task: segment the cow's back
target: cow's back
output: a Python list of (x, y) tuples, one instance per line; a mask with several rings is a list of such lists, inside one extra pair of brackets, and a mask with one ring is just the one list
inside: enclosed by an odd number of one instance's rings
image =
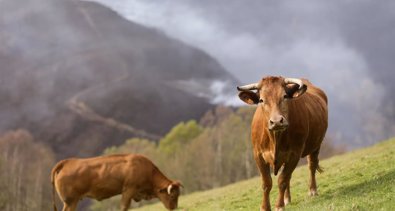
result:
[(55, 182), (58, 189), (63, 198), (72, 197), (79, 197), (77, 198), (88, 197), (100, 200), (108, 198), (121, 193), (125, 185), (142, 182), (148, 176), (142, 177), (143, 174), (153, 168), (149, 160), (142, 156), (129, 154), (123, 154), (121, 155), (113, 155), (82, 159), (69, 159), (63, 164), (63, 168), (57, 173)]

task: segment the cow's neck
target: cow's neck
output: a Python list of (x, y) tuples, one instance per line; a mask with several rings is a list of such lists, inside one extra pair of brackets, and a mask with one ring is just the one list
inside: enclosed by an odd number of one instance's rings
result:
[(275, 176), (284, 162), (283, 161), (280, 157), (281, 151), (280, 144), (283, 138), (286, 134), (286, 132), (270, 132), (268, 131), (267, 143), (265, 147), (266, 149), (264, 153), (264, 157), (266, 162), (268, 162), (273, 169)]
[(173, 182), (170, 180), (165, 176), (163, 174), (160, 170), (156, 168), (154, 171), (153, 176), (153, 183), (154, 189), (162, 189), (167, 187)]

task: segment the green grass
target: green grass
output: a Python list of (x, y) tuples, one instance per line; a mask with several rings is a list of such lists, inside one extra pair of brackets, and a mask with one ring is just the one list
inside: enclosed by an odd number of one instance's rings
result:
[[(324, 173), (317, 175), (317, 179), (319, 196), (313, 197), (308, 197), (308, 170), (306, 166), (299, 167), (294, 171), (291, 183), (291, 189), (292, 203), (285, 208), (288, 210), (395, 210), (395, 138), (385, 141), (368, 148), (358, 150), (342, 155), (336, 156), (326, 160), (321, 161), (320, 164), (324, 169)], [(179, 201), (179, 210), (184, 210), (193, 211), (198, 210), (207, 211), (224, 210), (228, 211), (239, 210), (259, 210), (262, 195), (261, 186), (261, 179), (259, 177), (207, 191), (199, 192), (186, 195), (181, 195)], [(274, 184), (271, 194), (271, 204), (273, 209), (278, 194), (277, 185), (277, 177), (272, 176)], [(161, 210), (166, 210), (162, 204), (158, 203), (156, 204), (142, 207), (134, 210), (154, 211)]]

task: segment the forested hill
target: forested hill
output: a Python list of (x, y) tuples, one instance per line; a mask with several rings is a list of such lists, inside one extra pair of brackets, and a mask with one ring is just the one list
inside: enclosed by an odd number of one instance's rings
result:
[[(0, 13), (0, 75), (0, 131), (5, 132), (10, 130), (23, 129), (27, 130), (38, 140), (54, 149), (58, 158), (73, 156), (88, 156), (100, 153), (105, 147), (120, 144), (127, 138), (135, 136), (156, 140), (178, 122), (193, 118), (198, 119), (212, 106), (209, 102), (210, 94), (210, 84), (216, 81), (233, 86), (236, 80), (214, 59), (204, 52), (200, 50), (168, 37), (161, 32), (126, 20), (112, 10), (93, 2), (65, 0), (7, 0), (1, 2)], [(200, 91), (196, 84), (203, 84)], [(189, 85), (194, 85), (193, 90)]]

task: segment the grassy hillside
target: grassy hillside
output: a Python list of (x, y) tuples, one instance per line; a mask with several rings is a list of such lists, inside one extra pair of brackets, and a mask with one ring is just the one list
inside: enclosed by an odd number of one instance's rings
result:
[[(307, 195), (308, 174), (308, 170), (306, 166), (299, 167), (295, 170), (291, 184), (292, 203), (285, 208), (288, 210), (395, 210), (395, 138), (382, 142), (366, 149), (362, 149), (322, 161), (321, 166), (325, 169), (324, 173), (317, 175), (319, 196), (312, 198)], [(190, 211), (197, 210), (207, 211), (220, 210), (259, 210), (261, 198), (261, 182), (260, 178), (252, 179), (209, 191), (199, 192), (187, 195), (182, 195), (179, 202), (179, 210), (186, 210)], [(156, 211), (165, 209), (162, 204), (155, 204), (132, 210)], [(275, 200), (278, 192), (276, 182), (274, 184), (271, 194), (272, 209), (274, 210)], [(273, 181), (277, 182), (277, 177), (273, 177)]]

